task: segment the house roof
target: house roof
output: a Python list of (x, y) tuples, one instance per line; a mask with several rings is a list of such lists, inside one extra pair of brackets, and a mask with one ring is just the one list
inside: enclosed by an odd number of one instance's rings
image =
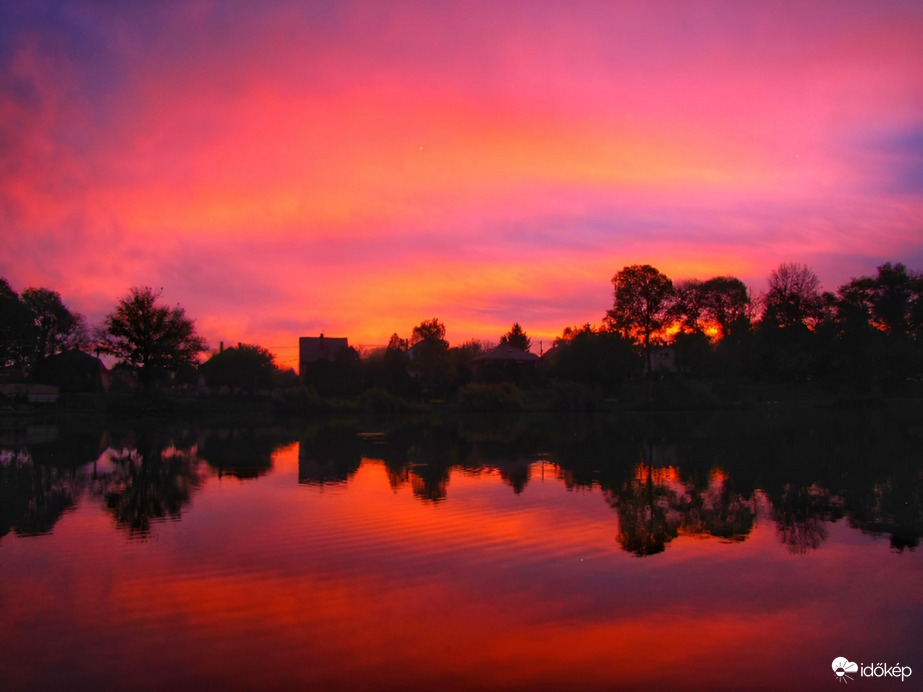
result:
[(299, 342), (299, 360), (303, 363), (313, 362), (319, 360), (328, 360), (332, 361), (338, 352), (348, 348), (348, 339), (344, 337), (326, 337), (322, 334), (318, 337), (300, 337)]
[(472, 359), (472, 362), (537, 362), (541, 359), (535, 354), (521, 350), (508, 344), (501, 344), (491, 349)]

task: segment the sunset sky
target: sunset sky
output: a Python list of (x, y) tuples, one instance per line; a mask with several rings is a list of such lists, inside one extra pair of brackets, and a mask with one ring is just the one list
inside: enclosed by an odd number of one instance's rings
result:
[(132, 284), (162, 287), (165, 302), (182, 304), (211, 345), (241, 341), (264, 344), (292, 365), (300, 335), (348, 336), (351, 344), (381, 344), (433, 315), (444, 321), (453, 344), (472, 337), (496, 340), (515, 321), (546, 344), (567, 325), (600, 321), (612, 301), (611, 276), (628, 263), (651, 263), (675, 280), (735, 274), (759, 294), (771, 270), (786, 260), (809, 264), (829, 290), (890, 260), (923, 270), (923, 3), (918, 0), (564, 2), (149, 2), (21, 0), (0, 5), (0, 274), (18, 291), (40, 285), (59, 291), (68, 305), (97, 323)]

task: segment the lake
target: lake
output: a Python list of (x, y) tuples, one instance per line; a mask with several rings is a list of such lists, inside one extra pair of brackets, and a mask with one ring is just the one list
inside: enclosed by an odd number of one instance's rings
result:
[[(923, 565), (919, 543), (923, 530), (923, 415), (877, 411), (819, 411), (781, 407), (734, 414), (431, 418), (363, 418), (245, 424), (163, 420), (128, 421), (87, 418), (0, 422), (0, 687), (6, 690), (160, 689), (375, 690), (817, 689), (852, 681), (861, 689), (902, 689), (923, 677)], [(875, 664), (908, 667), (911, 679), (863, 676)], [(830, 663), (840, 656), (858, 666), (838, 677)]]

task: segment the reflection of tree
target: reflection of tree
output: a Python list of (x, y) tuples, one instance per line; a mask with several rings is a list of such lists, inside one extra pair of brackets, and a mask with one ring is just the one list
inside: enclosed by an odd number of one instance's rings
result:
[(512, 459), (495, 462), (494, 465), (499, 469), (501, 477), (507, 484), (511, 486), (516, 494), (521, 494), (530, 480), (532, 460), (519, 457)]
[(392, 460), (382, 460), (384, 464), (389, 484), (391, 488), (395, 492), (409, 480), (409, 469), (401, 463), (396, 463)]
[(35, 463), (27, 451), (12, 452), (4, 450), (0, 459), (0, 538), (12, 529), (18, 536), (33, 536), (49, 533), (65, 511), (74, 506), (76, 497), (81, 493), (82, 485), (75, 471)]
[(898, 551), (919, 546), (923, 530), (923, 494), (921, 490), (921, 475), (919, 470), (915, 471), (911, 464), (902, 464), (894, 476), (881, 483), (875, 484), (870, 491), (854, 499), (850, 498), (850, 526), (872, 534), (890, 534), (892, 547)]
[(200, 485), (199, 462), (193, 446), (178, 448), (170, 440), (143, 433), (133, 446), (109, 450), (108, 456), (114, 467), (111, 473), (96, 476), (94, 480), (94, 492), (103, 499), (107, 509), (114, 517), (118, 526), (129, 530), (130, 535), (146, 536), (150, 531), (151, 521), (165, 518), (178, 519), (184, 506), (190, 502), (192, 494)]
[(826, 522), (837, 515), (837, 501), (828, 491), (815, 485), (808, 487), (799, 487), (786, 484), (779, 494), (769, 497), (772, 504), (772, 517), (777, 525), (777, 530), (780, 540), (793, 554), (804, 554), (819, 547), (827, 537)]
[(618, 491), (608, 493), (608, 502), (617, 510), (619, 521), (619, 531), (617, 539), (623, 549), (638, 556), (652, 555), (664, 551), (666, 543), (677, 536), (682, 522), (681, 517), (675, 509), (677, 497), (675, 492), (668, 483), (669, 474), (664, 473), (665, 469), (655, 469), (649, 464), (639, 463), (633, 478), (624, 483)]
[(415, 464), (410, 467), (413, 494), (421, 499), (436, 502), (446, 499), (449, 474), (449, 467), (436, 464)]
[(731, 541), (743, 541), (752, 531), (756, 517), (752, 499), (748, 501), (735, 491), (733, 484), (723, 472), (716, 471), (711, 474), (708, 488), (703, 491), (699, 491), (693, 487), (689, 489), (690, 497), (684, 523), (684, 531), (693, 534), (704, 534)]
[(454, 430), (445, 426), (412, 424), (391, 430), (383, 444), (378, 445), (375, 450), (377, 456), (383, 459), (393, 488), (409, 479), (414, 496), (427, 501), (441, 501), (446, 497), (449, 475), (452, 468), (466, 468), (470, 462), (468, 447), (459, 437)]
[(299, 442), (299, 483), (307, 485), (324, 485), (345, 483), (360, 467), (362, 458), (360, 444), (356, 435), (326, 427), (304, 432)]
[(200, 437), (198, 449), (199, 457), (207, 461), (209, 465), (217, 469), (219, 477), (227, 475), (243, 479), (257, 478), (267, 473), (272, 467), (272, 455), (280, 445), (270, 431), (263, 429), (233, 427), (210, 431)]

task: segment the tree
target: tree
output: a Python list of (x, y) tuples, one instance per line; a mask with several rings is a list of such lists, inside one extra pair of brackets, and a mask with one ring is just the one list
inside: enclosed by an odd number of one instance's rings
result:
[(128, 295), (119, 301), (114, 312), (107, 315), (104, 321), (105, 340), (101, 345), (101, 349), (117, 358), (120, 362), (138, 369), (142, 389), (147, 390), (151, 384), (156, 371), (174, 371), (183, 365), (196, 363), (199, 354), (208, 349), (205, 340), (195, 332), (194, 321), (186, 316), (184, 308), (178, 305), (173, 307), (157, 304), (161, 293), (149, 287), (132, 287)]
[(705, 310), (703, 285), (701, 281), (693, 279), (675, 283), (673, 294), (670, 299), (668, 311), (668, 319), (678, 324), (680, 333), (691, 334), (703, 332), (704, 314)]
[(509, 331), (501, 337), (500, 344), (506, 344), (524, 351), (529, 351), (531, 344), (531, 340), (517, 321)]
[(410, 396), (417, 388), (417, 384), (411, 377), (408, 371), (409, 359), (407, 352), (409, 345), (408, 340), (394, 333), (390, 339), (387, 347), (369, 354), (363, 361), (365, 383), (367, 387), (382, 389), (401, 396)]
[(397, 333), (393, 333), (389, 340), (387, 348), (390, 351), (406, 352), (409, 347), (408, 340), (400, 337)]
[(791, 327), (800, 325), (813, 326), (820, 318), (823, 312), (824, 302), (820, 292), (820, 281), (816, 274), (806, 266), (798, 263), (784, 263), (771, 273), (769, 283), (769, 290), (764, 299), (764, 312), (762, 321), (766, 326)]
[(719, 326), (721, 338), (725, 338), (736, 325), (749, 325), (749, 317), (751, 306), (751, 301), (748, 288), (739, 278), (723, 276), (711, 278), (701, 284), (700, 289), (704, 320)]
[(668, 317), (669, 299), (674, 293), (672, 281), (665, 275), (650, 265), (631, 265), (624, 268), (613, 277), (612, 281), (614, 288), (614, 307), (607, 312), (606, 321), (610, 327), (620, 332), (624, 338), (629, 338), (640, 345), (646, 359), (648, 372), (651, 373), (651, 347), (655, 333), (664, 326)]
[(906, 269), (903, 264), (886, 263), (878, 267), (877, 276), (855, 278), (838, 289), (838, 300), (836, 304), (836, 321), (838, 342), (844, 362), (850, 369), (850, 375), (853, 381), (883, 376), (887, 379), (902, 379), (916, 371), (923, 360), (918, 338), (923, 327), (923, 275)]
[(448, 349), (448, 343), (445, 339), (446, 330), (445, 325), (435, 318), (429, 320), (425, 320), (413, 328), (410, 343), (410, 347), (414, 347), (419, 344), (424, 343)]
[(448, 354), (449, 344), (445, 338), (446, 328), (436, 317), (422, 322), (413, 329), (410, 341), (410, 370), (420, 378), (427, 389), (431, 390), (444, 381), (449, 369)]
[(226, 386), (232, 388), (239, 388), (251, 393), (259, 389), (269, 389), (272, 385), (277, 370), (272, 353), (261, 346), (250, 344), (240, 344), (236, 347), (229, 348), (211, 356), (200, 368), (210, 387)]
[(24, 367), (27, 363), (34, 338), (35, 328), (30, 310), (22, 301), (17, 293), (13, 290), (5, 279), (0, 278), (0, 368), (15, 366)]
[(616, 331), (596, 330), (588, 323), (581, 326), (567, 327), (555, 342), (554, 348), (546, 353), (551, 374), (559, 380), (579, 383), (603, 391), (612, 392), (625, 381), (635, 376), (642, 368), (635, 346)]
[(33, 363), (66, 350), (80, 348), (87, 344), (86, 326), (82, 315), (70, 311), (64, 304), (58, 292), (43, 288), (29, 288), (22, 292), (22, 301), (31, 310), (35, 327), (35, 340), (33, 348)]
[(889, 336), (897, 337), (918, 336), (923, 324), (923, 274), (908, 270), (902, 263), (893, 264), (889, 262), (877, 267), (877, 277), (866, 277), (854, 279), (839, 289), (840, 298), (850, 303), (852, 307), (860, 309), (869, 323)]

